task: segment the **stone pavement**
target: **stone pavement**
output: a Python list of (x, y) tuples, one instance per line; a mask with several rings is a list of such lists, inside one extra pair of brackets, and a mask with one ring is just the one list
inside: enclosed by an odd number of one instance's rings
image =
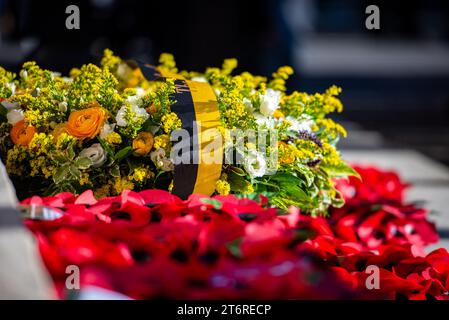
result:
[(439, 243), (429, 247), (427, 252), (439, 247), (444, 247), (449, 250), (449, 170), (443, 165), (419, 153), (412, 150), (383, 149), (361, 150), (343, 150), (342, 155), (344, 159), (354, 164), (367, 165), (374, 165), (384, 169), (397, 171), (403, 180), (413, 185), (406, 193), (406, 199), (413, 202), (418, 201), (431, 211), (430, 219), (435, 222), (441, 239)]

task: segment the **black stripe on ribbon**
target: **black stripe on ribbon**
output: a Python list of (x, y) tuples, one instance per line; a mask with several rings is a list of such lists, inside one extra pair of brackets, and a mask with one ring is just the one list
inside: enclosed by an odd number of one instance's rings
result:
[(185, 199), (193, 193), (194, 188), (197, 176), (198, 168), (198, 142), (196, 137), (198, 137), (197, 127), (193, 125), (196, 118), (194, 104), (189, 86), (185, 80), (175, 80), (175, 84), (176, 92), (174, 98), (176, 100), (175, 104), (171, 105), (171, 111), (176, 113), (182, 123), (182, 129), (186, 129), (189, 134), (189, 163), (185, 164), (184, 163), (175, 165), (173, 189), (172, 193), (183, 199)]
[[(171, 107), (171, 111), (177, 114), (182, 123), (182, 129), (185, 129), (189, 134), (189, 163), (175, 164), (173, 186), (172, 193), (184, 199), (193, 193), (196, 181), (198, 170), (198, 151), (199, 147), (198, 140), (198, 130), (194, 123), (196, 119), (195, 108), (190, 88), (185, 80), (179, 79), (175, 79), (174, 83), (176, 91), (173, 98), (176, 102)], [(135, 61), (137, 65), (140, 69), (144, 77), (149, 81), (163, 81), (166, 79), (156, 67), (139, 61)], [(174, 143), (175, 145), (182, 142), (186, 144), (186, 141), (179, 141)]]
[(160, 72), (155, 66), (148, 64), (138, 60), (132, 60), (127, 63), (133, 67), (138, 67), (141, 71), (144, 77), (149, 81), (164, 81), (165, 79)]

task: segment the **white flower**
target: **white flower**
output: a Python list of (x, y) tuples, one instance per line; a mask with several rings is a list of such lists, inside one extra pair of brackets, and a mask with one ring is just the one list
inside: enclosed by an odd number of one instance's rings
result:
[(22, 110), (14, 109), (8, 112), (6, 116), (9, 124), (14, 125), (18, 122), (23, 120), (24, 118), (23, 112)]
[(160, 148), (150, 153), (150, 157), (153, 163), (157, 165), (158, 162), (163, 161), (161, 160), (165, 158), (165, 150), (162, 148)]
[(167, 158), (166, 157), (165, 151), (162, 147), (150, 153), (150, 157), (153, 162), (156, 166), (158, 168), (159, 168), (164, 171), (173, 171), (174, 169), (174, 164), (172, 160)]
[(215, 95), (218, 97), (221, 95), (221, 91), (217, 88), (214, 88)]
[(248, 112), (252, 113), (254, 112), (254, 108), (252, 104), (251, 100), (245, 97), (244, 99), (243, 97), (243, 101), (242, 101)]
[(304, 116), (303, 115), (303, 119), (297, 119), (293, 117), (288, 116), (287, 115), (286, 120), (290, 122), (292, 124), (287, 129), (291, 131), (299, 132), (301, 131), (312, 132), (312, 128), (314, 124), (314, 122), (309, 115), (308, 117)]
[(16, 88), (16, 84), (13, 82), (9, 83), (5, 83), (7, 84), (5, 86), (11, 90), (12, 94), (15, 94)]
[(266, 116), (271, 116), (275, 110), (279, 108), (279, 104), (281, 96), (281, 92), (271, 89), (267, 89), (265, 94), (262, 99), (260, 107), (260, 113), (261, 113)]
[(120, 78), (124, 78), (129, 70), (129, 69), (128, 65), (124, 63), (120, 63), (117, 68), (117, 74)]
[(256, 123), (260, 126), (259, 127), (266, 129), (273, 129), (275, 128), (278, 121), (277, 119), (271, 117), (267, 117), (259, 113), (255, 113), (254, 115)]
[(60, 102), (59, 105), (59, 110), (62, 112), (66, 112), (68, 107), (68, 105), (66, 101), (62, 101), (64, 102)]
[(28, 77), (28, 74), (26, 70), (21, 70), (19, 74), (20, 77), (24, 79)]
[(125, 119), (125, 116), (127, 112), (131, 112), (133, 115), (132, 121), (137, 121), (138, 119), (143, 117), (145, 121), (149, 116), (149, 115), (144, 108), (141, 108), (136, 105), (126, 106), (126, 105), (121, 107), (117, 113), (116, 118), (117, 125), (122, 127), (126, 127), (127, 123)]
[(267, 165), (265, 157), (260, 153), (254, 151), (250, 151), (247, 155), (244, 161), (244, 167), (245, 169), (252, 178), (259, 177), (263, 176), (265, 174), (267, 167)]
[(162, 170), (167, 172), (175, 170), (174, 169), (174, 163), (169, 159), (165, 158), (161, 160), (162, 164), (161, 166), (160, 166)]
[(105, 123), (102, 128), (100, 132), (100, 138), (104, 139), (110, 134), (114, 131), (115, 127), (115, 124), (113, 124)]
[(106, 154), (104, 150), (101, 145), (102, 144), (96, 143), (89, 147), (84, 149), (80, 152), (80, 156), (83, 157), (89, 158), (92, 162), (92, 167), (96, 168), (101, 166), (102, 165), (106, 162)]
[(135, 95), (131, 95), (127, 97), (126, 101), (130, 104), (134, 106), (135, 104), (136, 106), (140, 103), (141, 99), (145, 94), (145, 90), (141, 88), (137, 88), (136, 90), (136, 94)]
[(191, 80), (197, 82), (202, 82), (206, 83), (208, 82), (206, 78), (201, 76), (196, 76), (198, 77), (192, 77)]
[(17, 106), (19, 106), (17, 102), (11, 102), (7, 100), (3, 100), (5, 101), (0, 102), (0, 104), (4, 106), (7, 109), (14, 109), (19, 107)]

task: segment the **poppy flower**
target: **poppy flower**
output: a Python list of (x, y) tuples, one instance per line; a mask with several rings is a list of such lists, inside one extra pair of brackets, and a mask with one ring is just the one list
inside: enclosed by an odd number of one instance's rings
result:
[[(56, 219), (47, 221), (26, 219), (24, 224), (35, 234), (41, 255), (61, 298), (66, 297), (65, 282), (65, 267), (74, 263), (82, 268), (81, 285), (85, 287), (95, 286), (119, 292), (135, 299), (170, 298), (179, 299), (327, 299), (345, 298), (368, 299), (448, 299), (449, 279), (449, 254), (444, 248), (425, 254), (424, 247), (438, 239), (434, 225), (427, 220), (427, 211), (414, 205), (402, 203), (404, 185), (396, 175), (371, 168), (359, 170), (367, 178), (363, 183), (357, 180), (341, 183), (347, 202), (342, 208), (332, 209), (328, 217), (314, 217), (302, 214), (297, 208), (291, 207), (283, 213), (269, 206), (264, 196), (258, 201), (238, 198), (232, 195), (208, 197), (194, 194), (184, 201), (164, 190), (147, 190), (140, 192), (124, 191), (121, 195), (97, 200), (89, 190), (77, 197), (67, 192), (51, 197), (32, 197), (21, 202), (23, 206), (47, 207), (60, 213)], [(380, 290), (367, 290), (366, 283), (368, 278), (367, 267), (373, 265), (379, 268)]]

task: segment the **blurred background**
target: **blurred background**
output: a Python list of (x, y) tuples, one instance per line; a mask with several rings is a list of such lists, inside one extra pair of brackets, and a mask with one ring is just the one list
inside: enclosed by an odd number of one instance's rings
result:
[[(93, 0), (75, 1), (0, 0), (0, 66), (17, 71), (25, 60), (34, 59), (44, 67), (67, 73), (71, 67), (98, 60), (104, 48), (109, 47), (122, 56), (154, 62), (162, 51), (174, 53), (180, 68), (197, 69), (220, 65), (224, 58), (235, 57), (239, 59), (239, 69), (269, 76), (279, 65), (291, 64), (298, 73), (289, 83), (289, 87), (312, 92), (322, 90), (334, 83), (344, 88), (342, 99), (346, 108), (342, 119), (352, 134), (341, 146), (348, 149), (404, 148), (417, 150), (449, 166), (449, 2), (445, 0), (413, 1), (312, 0), (204, 1), (197, 0), (181, 1)], [(71, 3), (80, 7), (81, 30), (69, 30), (64, 26), (67, 15), (64, 10)], [(380, 30), (367, 30), (365, 26), (365, 8), (372, 3), (380, 8)]]

